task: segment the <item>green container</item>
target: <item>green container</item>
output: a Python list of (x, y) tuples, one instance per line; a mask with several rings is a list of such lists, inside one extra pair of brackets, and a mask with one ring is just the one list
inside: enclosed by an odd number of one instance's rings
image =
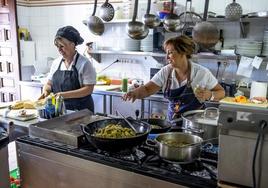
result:
[(122, 81), (122, 92), (127, 92), (128, 90), (128, 78), (123, 78)]

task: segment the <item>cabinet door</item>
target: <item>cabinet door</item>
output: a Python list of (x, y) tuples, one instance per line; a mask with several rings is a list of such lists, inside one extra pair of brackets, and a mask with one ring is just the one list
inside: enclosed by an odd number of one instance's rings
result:
[(0, 3), (0, 102), (6, 102), (15, 100), (19, 98), (19, 87), (18, 83), (20, 78), (18, 56), (18, 49), (17, 30), (16, 7), (16, 0), (1, 0)]
[(20, 85), (21, 92), (20, 90), (21, 96), (21, 100), (29, 100), (34, 101), (39, 100), (37, 99), (41, 96), (42, 92), (42, 87), (36, 87), (24, 85)]
[(94, 103), (94, 112), (97, 113), (106, 113), (106, 108), (107, 110), (106, 103), (105, 97), (107, 96), (100, 94), (92, 94), (92, 96)]
[(141, 108), (141, 100), (137, 100), (133, 103), (131, 102), (127, 102), (122, 100), (121, 97), (113, 96), (112, 99), (111, 104), (112, 102), (112, 114), (115, 115), (116, 115), (116, 110), (120, 111), (124, 116), (129, 117), (136, 118), (135, 114), (135, 110), (140, 110)]

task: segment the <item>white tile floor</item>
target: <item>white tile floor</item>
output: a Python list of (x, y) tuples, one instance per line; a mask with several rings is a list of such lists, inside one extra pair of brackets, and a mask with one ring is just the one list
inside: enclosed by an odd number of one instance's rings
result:
[(10, 143), (9, 143), (8, 147), (9, 157), (9, 170), (11, 171), (17, 168), (18, 167), (17, 163), (17, 159), (16, 150), (15, 141), (14, 141)]

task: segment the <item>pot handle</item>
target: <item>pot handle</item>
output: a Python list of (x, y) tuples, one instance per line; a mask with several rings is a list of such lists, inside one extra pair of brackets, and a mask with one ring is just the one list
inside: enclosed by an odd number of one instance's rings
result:
[[(215, 118), (219, 116), (219, 109), (215, 107), (209, 107), (205, 109), (204, 112), (204, 117), (207, 118)], [(217, 114), (215, 117), (211, 117), (211, 115), (209, 115), (209, 111), (216, 111), (216, 115)]]
[(154, 148), (158, 148), (157, 143), (156, 141), (151, 139), (148, 139), (145, 141), (146, 145), (150, 146)]

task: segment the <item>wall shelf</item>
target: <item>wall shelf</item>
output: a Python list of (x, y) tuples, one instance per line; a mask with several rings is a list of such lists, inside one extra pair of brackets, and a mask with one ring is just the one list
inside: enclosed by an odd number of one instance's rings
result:
[[(94, 54), (108, 54), (115, 55), (113, 54), (122, 55), (131, 55), (148, 56), (164, 58), (166, 57), (166, 54), (164, 53), (147, 52), (137, 51), (122, 51), (104, 50), (95, 50), (91, 52)], [(218, 55), (211, 53), (199, 53), (193, 55), (193, 59), (211, 59), (228, 60), (237, 60), (237, 55)]]

